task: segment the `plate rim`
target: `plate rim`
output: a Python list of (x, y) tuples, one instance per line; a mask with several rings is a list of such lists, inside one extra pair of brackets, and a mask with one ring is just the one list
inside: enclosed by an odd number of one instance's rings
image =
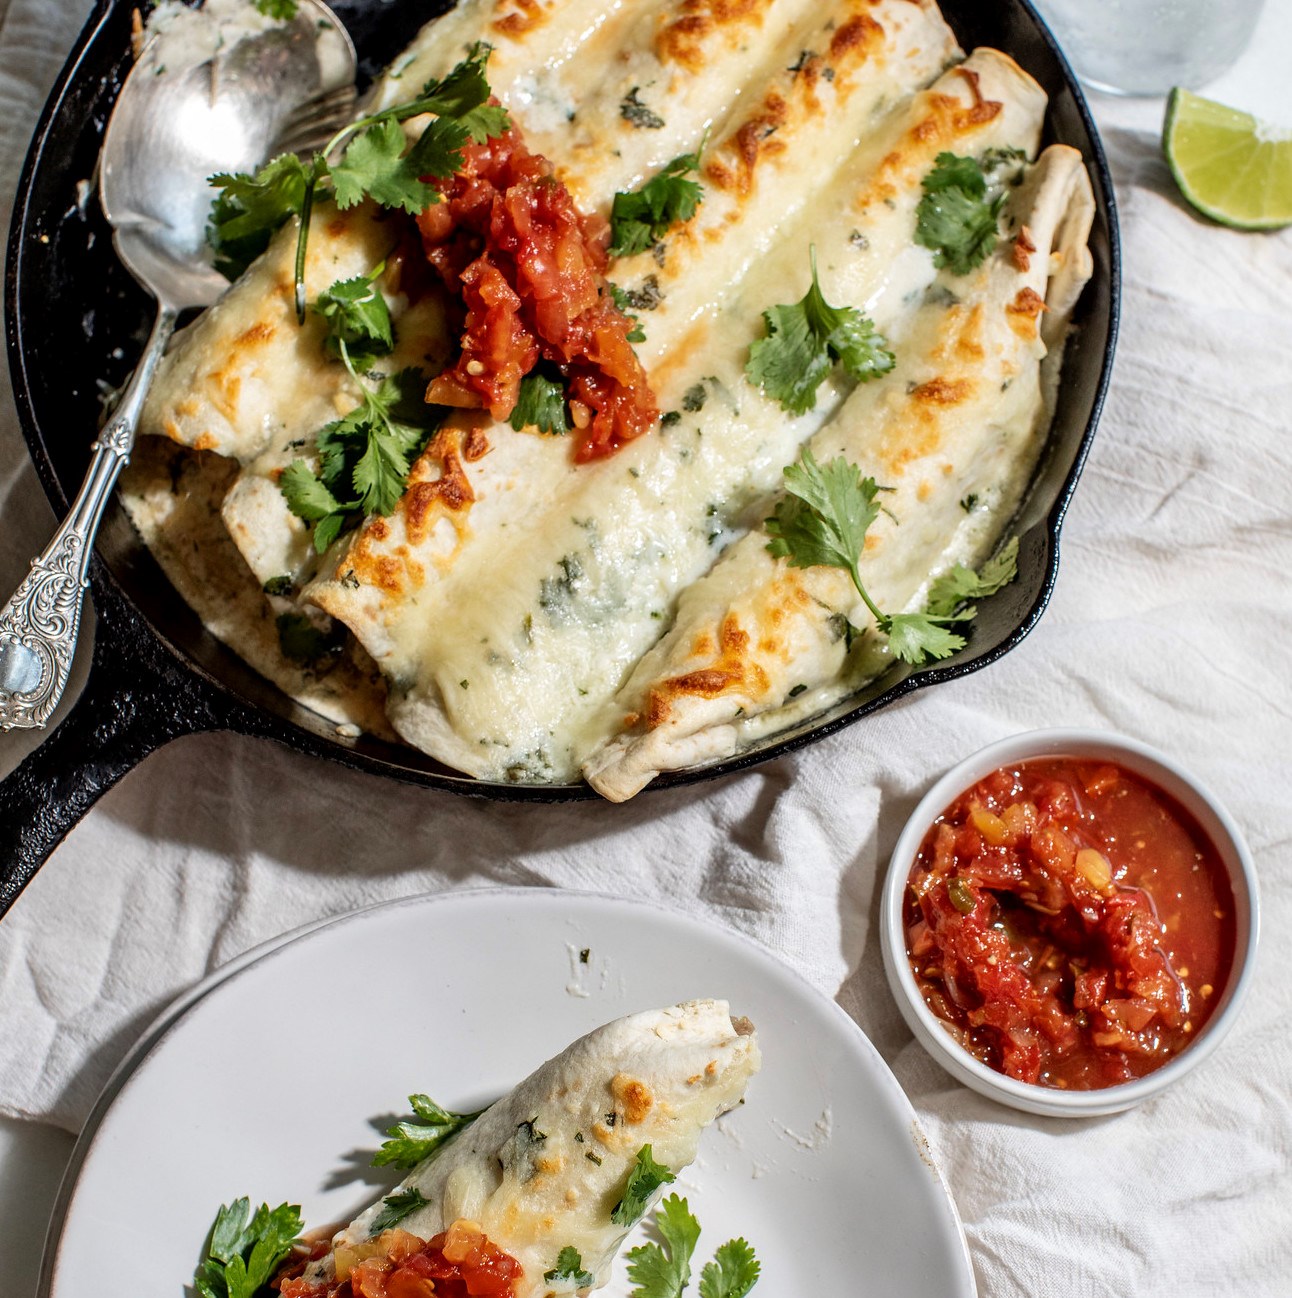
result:
[(379, 912), (483, 901), (489, 904), (519, 903), (550, 907), (597, 903), (626, 912), (648, 910), (674, 924), (725, 941), (770, 967), (810, 1000), (823, 1005), (859, 1058), (869, 1064), (878, 1084), (890, 1092), (898, 1110), (904, 1110), (922, 1149), (920, 1156), (938, 1190), (936, 1198), (949, 1214), (949, 1225), (957, 1243), (964, 1298), (979, 1298), (975, 1269), (962, 1219), (942, 1170), (930, 1152), (924, 1128), (912, 1102), (874, 1043), (836, 1000), (816, 987), (803, 973), (762, 942), (716, 918), (699, 916), (649, 898), (629, 898), (597, 890), (515, 886), (483, 886), (409, 894), (376, 902), (305, 923), (247, 949), (182, 992), (151, 1021), (108, 1078), (80, 1132), (60, 1184), (44, 1243), (35, 1298), (55, 1298), (61, 1250), (83, 1171), (102, 1135), (103, 1125), (115, 1103), (148, 1062), (198, 1006), (213, 993), (288, 949), (326, 930), (353, 924)]

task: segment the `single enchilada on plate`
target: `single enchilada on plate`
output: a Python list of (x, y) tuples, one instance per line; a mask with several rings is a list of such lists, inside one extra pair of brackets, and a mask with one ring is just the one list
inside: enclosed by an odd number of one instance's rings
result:
[[(477, 60), (508, 127), (470, 142), (420, 214), (364, 201), (316, 204), (305, 253), (303, 294), (316, 307), (339, 285), (368, 281), (389, 319), (389, 343), (358, 366), (340, 358), (325, 314), (294, 312), (297, 218), (291, 215), (221, 301), (180, 336), (166, 362), (143, 426), (159, 436), (127, 483), (127, 508), (168, 574), (210, 626), (281, 687), (348, 727), (389, 735), (485, 782), (565, 785), (585, 775), (606, 797), (628, 798), (659, 773), (716, 761), (832, 707), (893, 666), (945, 657), (971, 633), (973, 574), (1001, 547), (1044, 446), (1068, 315), (1090, 267), (1085, 242), (1094, 205), (1084, 167), (1072, 150), (1039, 150), (1047, 98), (1025, 71), (995, 49), (962, 52), (935, 6), (901, 0), (826, 5), (636, 5), (604, 14), (599, 7), (466, 4), (430, 24), (372, 90), (369, 115), (390, 111)], [(845, 461), (882, 506), (855, 555), (862, 597), (850, 597), (846, 569), (771, 551), (767, 529), (803, 447), (823, 464)], [(329, 428), (356, 422), (394, 375), (413, 375), (431, 399), (379, 508), (345, 506), (325, 517), (283, 482), (328, 482)], [(841, 363), (822, 332), (790, 336), (812, 295), (871, 343), (866, 365)], [(515, 213), (540, 190), (561, 192), (545, 230), (519, 233)], [(958, 219), (978, 225), (967, 261), (937, 242)], [(889, 617), (936, 622), (914, 647), (887, 634)], [(967, 595), (940, 612), (930, 600), (944, 578)], [(431, 115), (404, 122), (405, 149), (420, 144)], [(816, 384), (764, 380), (789, 368)], [(971, 170), (938, 190), (954, 161)], [(770, 368), (753, 358), (787, 343)], [(689, 184), (690, 208), (667, 206)]]
[[(690, 1255), (692, 1294), (728, 1241), (744, 1240), (762, 1267), (753, 1294), (812, 1295), (863, 1286), (893, 1298), (972, 1298), (972, 1265), (952, 1204), (911, 1106), (877, 1052), (845, 1013), (762, 947), (731, 931), (649, 904), (543, 889), (491, 889), (414, 897), (334, 918), (244, 957), (216, 974), (150, 1031), (110, 1085), (82, 1135), (59, 1214), (51, 1228), (41, 1294), (70, 1298), (92, 1281), (112, 1240), (147, 1239), (133, 1261), (136, 1286), (179, 1295), (202, 1265), (219, 1208), (291, 1205), (316, 1242), (310, 1283), (328, 1289), (339, 1269), (377, 1283), (421, 1253), (413, 1272), (439, 1268), (436, 1251), (487, 1261), (479, 1235), (520, 1264), (526, 1280), (515, 1297), (593, 1291), (625, 1298), (642, 1288), (637, 1266), (665, 1242), (653, 1223), (677, 1195), (701, 1229)], [(309, 1040), (283, 1025), (284, 1006), (327, 1006), (325, 1032)], [(430, 1092), (447, 1110), (417, 1094), (414, 1119), (395, 1123), (411, 1090)], [(418, 1143), (448, 1130), (427, 1163)], [(733, 1002), (684, 1000), (709, 991)]]

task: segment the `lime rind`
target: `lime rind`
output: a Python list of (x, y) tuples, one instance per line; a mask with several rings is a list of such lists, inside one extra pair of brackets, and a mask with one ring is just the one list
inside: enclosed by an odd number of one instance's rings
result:
[(1292, 133), (1267, 126), (1252, 115), (1175, 88), (1168, 102), (1162, 142), (1165, 156), (1184, 197), (1201, 213), (1225, 225), (1246, 230), (1273, 230), (1292, 224)]

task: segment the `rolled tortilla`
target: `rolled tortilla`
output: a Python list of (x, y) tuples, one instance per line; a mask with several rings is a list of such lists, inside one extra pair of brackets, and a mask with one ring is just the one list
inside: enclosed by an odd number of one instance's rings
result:
[[(402, 1229), (427, 1240), (462, 1219), (475, 1223), (491, 1241), (520, 1262), (524, 1271), (516, 1298), (537, 1298), (551, 1291), (543, 1277), (564, 1247), (574, 1247), (596, 1281), (578, 1292), (604, 1285), (628, 1227), (611, 1220), (641, 1148), (649, 1144), (653, 1160), (675, 1173), (694, 1160), (703, 1128), (740, 1103), (760, 1060), (756, 1034), (747, 1020), (732, 1018), (724, 1001), (698, 1000), (613, 1021), (582, 1038), (543, 1065), (432, 1158), (415, 1168), (390, 1195), (416, 1189), (426, 1202), (399, 1223)], [(333, 1238), (334, 1251), (368, 1244), (384, 1201), (376, 1202)], [(335, 1273), (335, 1253), (321, 1260), (306, 1277), (317, 1281)]]
[[(371, 520), (337, 558), (333, 579), (316, 581), (305, 594), (352, 629), (389, 679), (388, 716), (403, 738), (451, 765), (482, 777), (535, 782), (570, 779), (586, 755), (621, 724), (605, 705), (671, 619), (677, 594), (703, 574), (743, 523), (742, 510), (776, 486), (782, 466), (839, 410), (849, 386), (835, 378), (821, 386), (814, 411), (794, 418), (746, 380), (743, 367), (767, 306), (797, 299), (807, 287), (810, 247), (815, 247), (828, 300), (864, 306), (882, 331), (897, 339), (936, 274), (931, 253), (911, 243), (922, 178), (944, 148), (976, 153), (991, 147), (1036, 149), (1046, 98), (1035, 82), (1002, 53), (983, 49), (883, 119), (806, 212), (783, 228), (773, 251), (756, 262), (723, 303), (684, 330), (651, 372), (669, 423), (610, 458), (570, 472), (555, 441), (493, 428), (486, 435), (493, 448), (469, 464), (464, 430), (452, 429), (413, 470), (409, 491), (391, 518)], [(768, 163), (767, 186), (789, 185), (788, 161)], [(648, 347), (656, 325), (647, 318)]]
[[(1087, 241), (1095, 208), (1090, 183), (1079, 152), (1052, 145), (1009, 198), (1004, 215), (1009, 236), (972, 276), (941, 275), (936, 293), (927, 295), (895, 371), (858, 392), (811, 444), (819, 463), (841, 455), (886, 489), (859, 565), (863, 583), (879, 607), (890, 613), (922, 609), (931, 580), (958, 561), (974, 566), (986, 556), (1017, 509), (1050, 425), (1048, 368), (1056, 366), (1069, 314), (1092, 269)], [(873, 621), (844, 570), (826, 567), (796, 568), (767, 552), (768, 534), (761, 526), (729, 548), (710, 573), (683, 593), (673, 628), (636, 667), (616, 700), (624, 730), (588, 757), (583, 773), (598, 791), (616, 802), (630, 797), (661, 772), (730, 755), (748, 738), (822, 709), (892, 662)], [(846, 624), (871, 630), (849, 651)]]
[[(661, 164), (698, 146), (707, 124), (716, 123), (703, 177), (709, 194), (696, 220), (658, 251), (619, 263), (627, 289), (655, 305), (641, 356), (652, 367), (690, 331), (765, 250), (777, 231), (826, 184), (883, 107), (932, 78), (958, 52), (951, 32), (928, 0), (833, 0), (807, 15), (782, 3), (747, 6), (717, 19), (703, 6), (637, 7), (628, 29), (621, 17), (603, 27), (576, 67), (538, 65), (527, 41), (549, 40), (577, 5), (550, 13), (522, 39), (506, 38), (490, 56), (490, 82), (525, 127), (530, 146), (548, 154), (585, 204), (608, 211), (617, 188), (630, 188)], [(289, 223), (266, 253), (213, 309), (182, 333), (161, 368), (141, 426), (190, 446), (232, 456), (247, 467), (230, 490), (222, 512), (236, 543), (260, 582), (285, 574), (303, 583), (316, 567), (304, 527), (277, 493), (277, 475), (336, 413), (333, 406), (357, 400), (348, 374), (319, 347), (319, 321), (297, 330), (290, 285), (296, 226)], [(399, 219), (375, 221), (366, 206), (344, 214), (327, 205), (312, 223), (306, 283), (311, 298), (337, 278), (368, 272), (390, 249)], [(534, 439), (501, 426), (490, 431), (491, 457), (470, 476), (475, 499), (498, 493), (505, 512), (516, 513), (507, 488), (518, 481), (543, 492), (576, 474), (566, 444), (526, 445)], [(398, 59), (376, 95), (379, 106), (400, 101), (428, 76), (444, 74), (468, 44), (510, 21), (478, 4), (462, 6), (429, 26), (416, 43), (417, 65)], [(433, 375), (452, 346), (437, 312), (429, 322), (406, 314), (406, 302), (386, 293), (400, 348), (388, 367), (419, 362)], [(609, 81), (636, 77), (669, 91), (669, 121), (659, 129), (635, 129), (621, 116), (620, 101), (588, 67), (598, 49)], [(393, 564), (433, 577), (443, 561), (442, 546), (420, 547), (396, 527), (387, 546), (377, 548), (386, 587)], [(540, 99), (517, 65), (536, 66), (539, 81), (562, 75), (578, 130), (562, 117), (558, 128), (531, 125)], [(454, 472), (454, 464), (432, 453), (420, 476)], [(484, 549), (497, 524), (479, 518), (474, 529)], [(345, 561), (344, 547), (331, 568), (337, 576), (363, 568)], [(613, 37), (631, 57), (614, 59), (600, 43)], [(458, 550), (462, 529), (443, 529), (438, 539)], [(751, 66), (743, 48), (753, 39), (764, 54)], [(652, 149), (630, 165), (631, 143)]]

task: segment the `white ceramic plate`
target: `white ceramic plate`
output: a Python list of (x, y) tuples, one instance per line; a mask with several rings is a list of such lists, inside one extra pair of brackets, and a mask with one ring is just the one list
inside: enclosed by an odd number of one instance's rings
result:
[[(721, 1119), (678, 1184), (703, 1226), (696, 1264), (731, 1235), (745, 1235), (762, 1259), (765, 1298), (871, 1293), (889, 1298), (973, 1298), (975, 1287), (961, 1229), (908, 1102), (877, 1052), (841, 1010), (758, 946), (739, 936), (663, 909), (588, 894), (496, 889), (416, 898), (365, 910), (308, 930), (235, 969), (173, 1021), (138, 1061), (90, 1136), (47, 1272), (53, 1298), (84, 1298), (125, 1265), (132, 1293), (182, 1298), (217, 1206), (243, 1194), (268, 1203), (299, 1202), (310, 1227), (350, 1218), (394, 1180), (368, 1167), (370, 1154), (411, 1091), (425, 1091), (454, 1109), (479, 1108), (587, 1030), (622, 1014), (698, 996), (724, 997), (757, 1023), (765, 1061), (745, 1106)], [(621, 1261), (606, 1296), (620, 1298), (629, 1292)]]

